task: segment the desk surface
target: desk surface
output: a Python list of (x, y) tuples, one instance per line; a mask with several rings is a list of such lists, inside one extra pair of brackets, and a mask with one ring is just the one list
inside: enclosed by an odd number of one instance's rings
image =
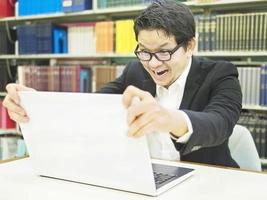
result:
[[(50, 199), (79, 200), (97, 199), (106, 200), (104, 199), (113, 200), (129, 200), (162, 199), (167, 200), (171, 199), (202, 200), (225, 200), (232, 199), (249, 200), (253, 199), (258, 200), (267, 200), (267, 195), (266, 187), (267, 185), (267, 174), (264, 174), (227, 169), (192, 164), (180, 163), (175, 163), (180, 166), (191, 167), (196, 169), (196, 173), (191, 177), (158, 197), (152, 197), (126, 192), (109, 189), (83, 184), (75, 183), (49, 178), (40, 177), (35, 175), (28, 158), (24, 159), (0, 164), (0, 199), (7, 200), (46, 200)], [(166, 161), (157, 161), (160, 163), (169, 163)]]

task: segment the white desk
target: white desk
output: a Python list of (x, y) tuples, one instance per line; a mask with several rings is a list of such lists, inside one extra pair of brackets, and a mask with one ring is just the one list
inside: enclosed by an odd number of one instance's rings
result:
[(30, 165), (28, 158), (24, 159), (0, 164), (0, 199), (3, 200), (73, 200), (92, 200), (96, 199), (103, 200), (126, 200), (161, 199), (168, 200), (172, 199), (187, 200), (226, 200), (230, 199), (235, 200), (267, 200), (267, 174), (263, 174), (257, 173), (210, 167), (199, 165), (193, 165), (182, 163), (177, 163), (181, 166), (193, 167), (197, 170), (195, 175), (166, 192), (158, 197), (152, 197), (131, 193), (109, 189), (82, 184), (75, 183), (48, 178), (40, 177), (35, 175)]

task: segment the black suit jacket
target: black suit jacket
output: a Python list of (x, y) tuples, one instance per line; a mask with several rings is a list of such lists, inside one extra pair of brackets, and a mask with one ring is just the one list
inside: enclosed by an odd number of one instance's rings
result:
[[(190, 71), (187, 78), (183, 98), (180, 107), (188, 116), (192, 123), (193, 129), (193, 133), (187, 143), (183, 144), (173, 141), (176, 149), (180, 151), (181, 160), (225, 166), (238, 167), (236, 163), (232, 158), (228, 146), (228, 139), (232, 132), (234, 126), (239, 118), (242, 106), (241, 105), (242, 97), (240, 85), (238, 79), (238, 73), (236, 67), (231, 63), (223, 61), (211, 61), (193, 57)], [(133, 61), (127, 65), (122, 75), (114, 81), (108, 84), (98, 92), (105, 93), (115, 93), (119, 94), (123, 93), (127, 86), (132, 85), (149, 92), (155, 97), (156, 91), (156, 85), (150, 76), (139, 61)]]

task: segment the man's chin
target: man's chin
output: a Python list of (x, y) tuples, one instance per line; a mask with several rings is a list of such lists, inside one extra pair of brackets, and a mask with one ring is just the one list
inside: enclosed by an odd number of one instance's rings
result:
[(157, 83), (155, 84), (159, 86), (166, 87), (166, 89), (169, 85), (169, 82), (165, 81), (158, 81), (154, 80), (154, 82)]

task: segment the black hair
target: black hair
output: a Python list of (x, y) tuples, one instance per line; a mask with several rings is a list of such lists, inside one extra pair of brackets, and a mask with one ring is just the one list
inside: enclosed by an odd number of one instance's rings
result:
[(138, 41), (138, 35), (140, 31), (145, 30), (162, 30), (169, 36), (174, 35), (177, 44), (184, 43), (184, 47), (186, 47), (188, 43), (195, 35), (195, 22), (194, 17), (192, 13), (188, 7), (182, 3), (176, 2), (172, 0), (157, 0), (152, 3), (138, 16), (136, 18), (134, 22), (134, 28), (136, 40)]

